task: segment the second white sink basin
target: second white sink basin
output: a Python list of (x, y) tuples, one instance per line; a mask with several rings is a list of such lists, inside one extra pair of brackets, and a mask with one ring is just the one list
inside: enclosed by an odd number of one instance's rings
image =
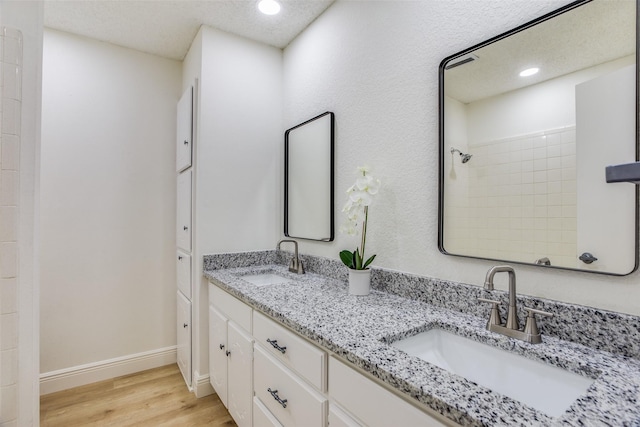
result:
[(580, 375), (484, 344), (438, 329), (433, 329), (393, 343), (391, 345), (409, 354), (525, 404), (554, 417), (563, 414), (576, 399), (585, 393), (594, 380)]
[(293, 281), (270, 271), (265, 273), (246, 275), (241, 276), (242, 279), (247, 281), (257, 286), (263, 286), (276, 284), (289, 283)]

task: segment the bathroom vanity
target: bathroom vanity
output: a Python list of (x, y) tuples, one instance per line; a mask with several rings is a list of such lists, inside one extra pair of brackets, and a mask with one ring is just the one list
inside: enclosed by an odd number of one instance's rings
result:
[[(633, 425), (640, 422), (640, 362), (638, 346), (627, 336), (640, 333), (640, 320), (636, 317), (550, 301), (526, 299), (526, 304), (556, 312), (567, 331), (563, 339), (558, 338), (553, 320), (541, 319), (542, 344), (530, 344), (487, 331), (486, 324), (489, 308), (475, 300), (480, 296), (503, 300), (507, 297), (502, 291), (485, 291), (476, 286), (452, 283), (375, 269), (371, 295), (360, 297), (348, 295), (344, 268), (336, 261), (314, 257), (304, 257), (307, 275), (291, 274), (286, 267), (287, 258), (279, 250), (206, 256), (204, 274), (210, 282), (210, 309), (227, 317), (227, 330), (230, 336), (233, 328), (241, 330), (245, 345), (237, 346), (214, 332), (210, 342), (212, 383), (221, 396), (226, 392), (215, 381), (215, 370), (221, 367), (230, 375), (235, 371), (229, 368), (238, 350), (245, 363), (240, 371), (243, 391), (234, 397), (227, 395), (227, 406), (239, 425), (472, 425), (583, 425), (588, 422), (598, 425)], [(410, 354), (393, 344), (434, 328), (465, 339), (471, 345), (482, 344), (588, 381), (585, 390), (560, 410), (540, 408), (536, 399), (553, 396), (554, 389), (541, 390), (528, 404)], [(585, 333), (580, 328), (590, 328), (592, 348), (576, 341)], [(581, 323), (589, 312), (595, 317), (582, 325), (566, 323), (569, 315)], [(536, 390), (534, 380), (524, 380), (517, 388)], [(234, 415), (234, 406), (245, 408), (242, 417)], [(478, 360), (477, 370), (483, 370), (483, 360)], [(216, 358), (228, 360), (217, 364)], [(212, 331), (225, 329), (212, 326)], [(236, 397), (243, 403), (231, 402)]]

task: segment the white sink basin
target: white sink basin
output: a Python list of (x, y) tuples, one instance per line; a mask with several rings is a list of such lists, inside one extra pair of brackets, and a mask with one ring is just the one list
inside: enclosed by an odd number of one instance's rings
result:
[(393, 343), (391, 345), (409, 354), (506, 396), (514, 399), (554, 417), (563, 414), (576, 399), (585, 393), (594, 380), (559, 368), (536, 361), (438, 329), (433, 329)]
[(288, 283), (292, 282), (292, 280), (271, 272), (266, 272), (268, 273), (254, 274), (241, 276), (242, 279), (251, 283), (257, 286), (264, 286), (276, 284)]

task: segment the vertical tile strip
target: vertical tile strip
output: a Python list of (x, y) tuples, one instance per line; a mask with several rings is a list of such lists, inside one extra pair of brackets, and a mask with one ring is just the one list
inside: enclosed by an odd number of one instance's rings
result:
[(20, 175), (20, 147), (22, 100), (22, 36), (20, 31), (4, 27), (0, 31), (0, 425), (17, 425), (18, 353), (18, 316), (17, 291), (20, 283), (18, 263), (19, 259), (19, 235), (18, 231)]

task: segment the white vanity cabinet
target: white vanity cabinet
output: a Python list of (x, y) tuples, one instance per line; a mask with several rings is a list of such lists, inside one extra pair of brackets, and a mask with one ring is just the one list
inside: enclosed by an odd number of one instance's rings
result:
[(454, 425), (435, 412), (418, 408), (388, 389), (291, 330), (278, 323), (210, 283), (209, 288), (209, 352), (210, 382), (238, 425), (264, 427), (303, 427), (412, 426), (436, 427)]
[(248, 306), (215, 286), (210, 285), (209, 294), (209, 360), (210, 382), (236, 423), (241, 427), (248, 427), (253, 425), (252, 415), (253, 397), (253, 339), (251, 335), (251, 317), (252, 309)]
[(177, 178), (177, 198), (176, 221), (176, 241), (177, 247), (187, 253), (191, 253), (192, 243), (192, 170), (190, 169), (179, 174)]

